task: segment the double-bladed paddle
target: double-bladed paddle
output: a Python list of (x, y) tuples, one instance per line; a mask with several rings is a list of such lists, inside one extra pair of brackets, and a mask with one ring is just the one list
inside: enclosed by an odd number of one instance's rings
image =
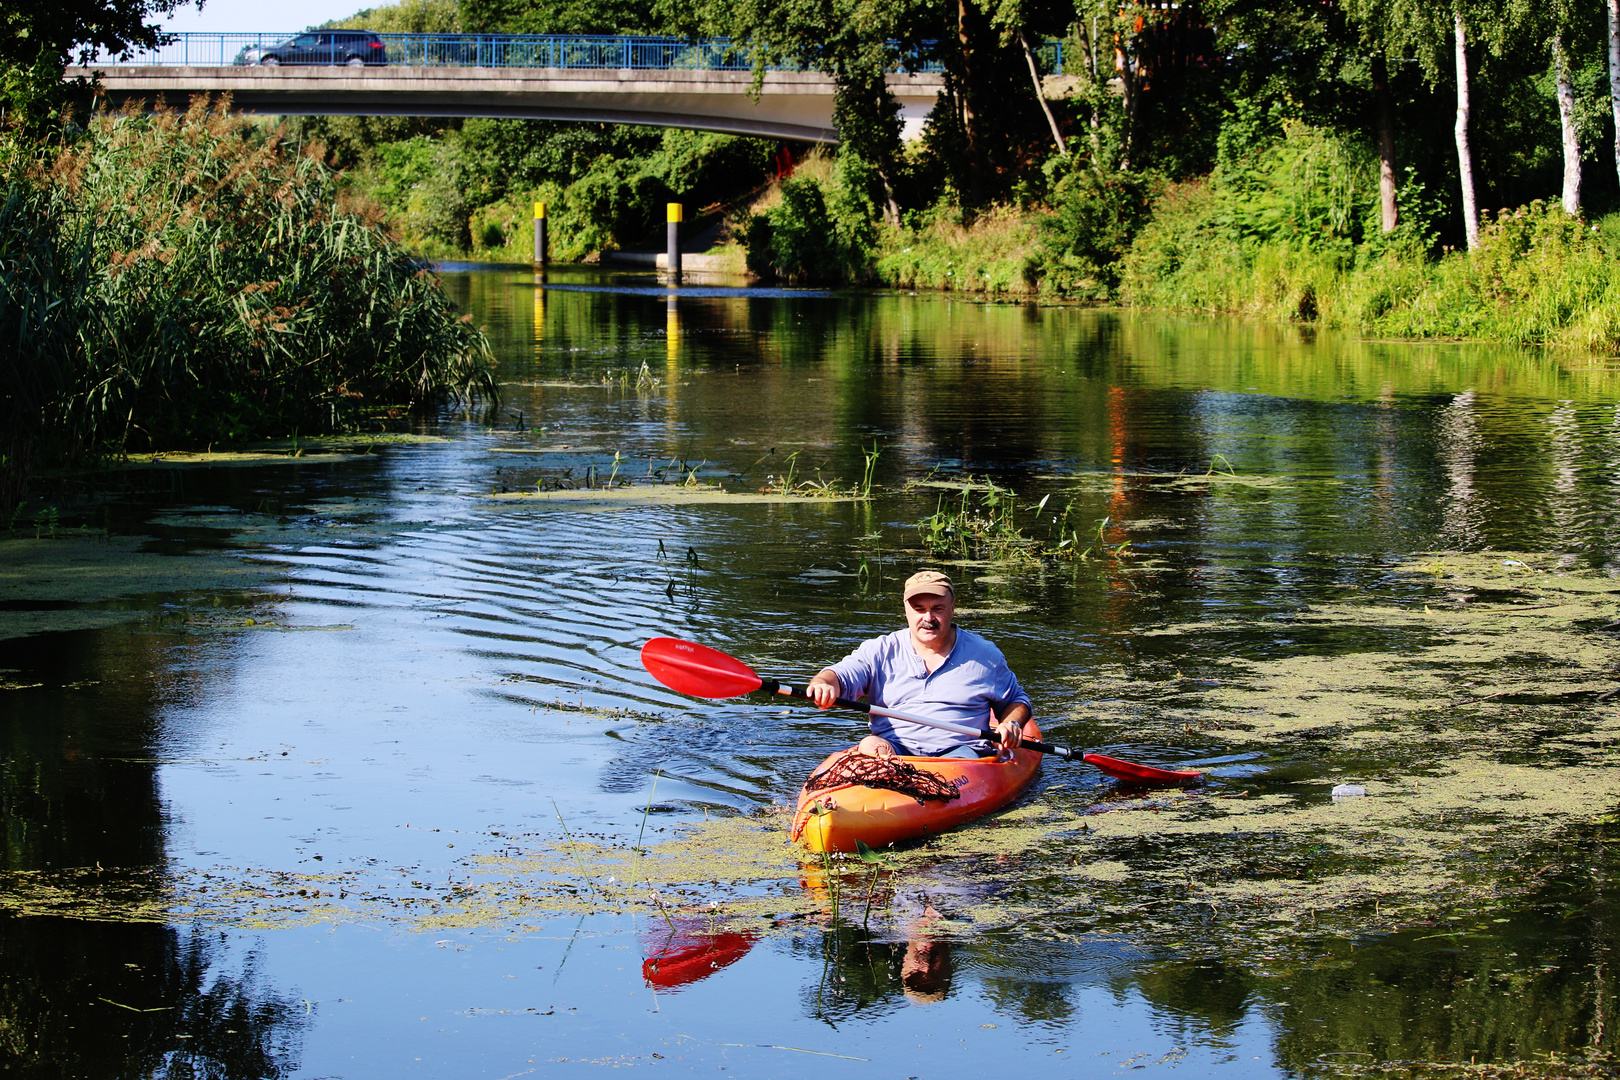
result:
[[(701, 644), (661, 636), (647, 642), (640, 651), (643, 665), (662, 685), (691, 696), (715, 699), (743, 696), (760, 690), (809, 699), (803, 687), (772, 678), (762, 678), (739, 659)], [(1185, 785), (1198, 781), (1202, 774), (1195, 770), (1167, 770), (1025, 738), (1020, 745), (1067, 761), (1079, 759), (1105, 773), (1125, 781), (1147, 785)], [(835, 706), (886, 717), (900, 719), (973, 737), (995, 741), (992, 731), (927, 718), (840, 697)]]

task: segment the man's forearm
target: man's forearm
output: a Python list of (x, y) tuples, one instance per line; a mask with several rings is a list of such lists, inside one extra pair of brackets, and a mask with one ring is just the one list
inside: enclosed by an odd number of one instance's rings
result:
[(1029, 706), (1021, 702), (1014, 702), (997, 711), (996, 715), (998, 724), (1012, 719), (1021, 727), (1032, 718), (1032, 711)]

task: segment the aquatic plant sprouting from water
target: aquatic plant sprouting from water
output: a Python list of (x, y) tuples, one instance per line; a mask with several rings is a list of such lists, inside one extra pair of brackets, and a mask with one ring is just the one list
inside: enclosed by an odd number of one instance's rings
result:
[(10, 169), (0, 219), (0, 322), (11, 363), (0, 362), (5, 414), (26, 413), (27, 423), (7, 425), (8, 439), (25, 445), (0, 447), (5, 469), (22, 475), (36, 452), (65, 459), (353, 427), (382, 409), (420, 407), (451, 399), (496, 398), (490, 350), (481, 332), (457, 314), (431, 274), (408, 258), (365, 207), (344, 207), (317, 147), (298, 151), (200, 98), (187, 113), (99, 115), (82, 140), (50, 164)]
[(859, 857), (861, 861), (871, 867), (871, 874), (866, 887), (866, 901), (862, 922), (864, 928), (868, 923), (878, 881), (882, 873), (892, 860), (878, 854), (863, 841), (857, 841)]
[(1016, 508), (1012, 492), (986, 479), (982, 485), (975, 484), (970, 476), (958, 497), (939, 496), (935, 513), (917, 523), (924, 547), (932, 553), (982, 556), (994, 559), (1027, 558), (1040, 554), (1040, 546), (1021, 529), (1015, 520)]
[[(916, 523), (924, 548), (933, 554), (988, 558), (995, 560), (1088, 560), (1095, 551), (1118, 557), (1128, 554), (1129, 542), (1108, 544), (1105, 533), (1111, 519), (1106, 517), (1084, 530), (1075, 521), (1074, 501), (1066, 502), (1062, 511), (1049, 517), (1044, 540), (1030, 533), (1018, 520), (1014, 493), (986, 479), (981, 485), (970, 478), (958, 496), (940, 495), (934, 513)], [(1035, 504), (1024, 509), (1035, 513), (1034, 525), (1040, 521), (1051, 498), (1050, 493)]]
[[(866, 500), (871, 498), (872, 481), (879, 449), (875, 443), (871, 451), (863, 450), (865, 461), (862, 480), (859, 485), (849, 484), (837, 477), (825, 478), (821, 473), (822, 466), (814, 466), (815, 479), (796, 479), (799, 465), (798, 458), (803, 451), (794, 451), (785, 457), (785, 473), (768, 475), (762, 492), (783, 496), (792, 496), (815, 499), (845, 499)], [(775, 454), (773, 449), (766, 457)]]
[(875, 440), (869, 451), (863, 447), (863, 456), (864, 460), (863, 475), (860, 487), (861, 498), (870, 499), (872, 491), (876, 464), (881, 452), (880, 444)]

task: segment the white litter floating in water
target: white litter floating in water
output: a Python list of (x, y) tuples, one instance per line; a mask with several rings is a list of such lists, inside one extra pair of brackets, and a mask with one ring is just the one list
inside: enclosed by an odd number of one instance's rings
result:
[(1338, 802), (1348, 799), (1366, 796), (1366, 789), (1363, 785), (1353, 784), (1339, 784), (1332, 789), (1333, 802)]

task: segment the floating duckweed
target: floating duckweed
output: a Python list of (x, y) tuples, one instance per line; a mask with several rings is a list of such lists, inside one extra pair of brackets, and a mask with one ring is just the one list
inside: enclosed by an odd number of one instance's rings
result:
[[(1563, 868), (1561, 851), (1620, 802), (1620, 710), (1605, 703), (1617, 688), (1620, 640), (1604, 630), (1620, 616), (1620, 586), (1601, 572), (1563, 567), (1555, 557), (1523, 553), (1425, 554), (1402, 563), (1395, 572), (1430, 586), (1401, 603), (1318, 604), (1299, 611), (1289, 625), (1355, 632), (1329, 639), (1373, 643), (1373, 648), (1306, 651), (1276, 659), (1223, 656), (1204, 664), (1221, 678), (1149, 680), (1124, 667), (1104, 672), (1084, 695), (1105, 702), (1075, 720), (1147, 741), (1203, 742), (1211, 755), (1246, 748), (1275, 759), (1311, 763), (1318, 778), (1260, 782), (1256, 794), (1223, 785), (1099, 806), (1088, 793), (1049, 788), (1041, 803), (930, 842), (927, 858), (983, 867), (997, 899), (968, 909), (978, 923), (1002, 924), (1020, 913), (1078, 929), (1107, 929), (1188, 951), (1221, 954), (1231, 942), (1282, 950), (1321, 940), (1466, 918), (1480, 908), (1514, 899)], [(1350, 778), (1366, 789), (1366, 797), (1333, 801), (1332, 788)], [(1161, 636), (1209, 633), (1210, 623), (1158, 627)], [(1257, 624), (1229, 619), (1225, 629), (1252, 634)], [(1050, 857), (1059, 841), (1069, 860)]]

